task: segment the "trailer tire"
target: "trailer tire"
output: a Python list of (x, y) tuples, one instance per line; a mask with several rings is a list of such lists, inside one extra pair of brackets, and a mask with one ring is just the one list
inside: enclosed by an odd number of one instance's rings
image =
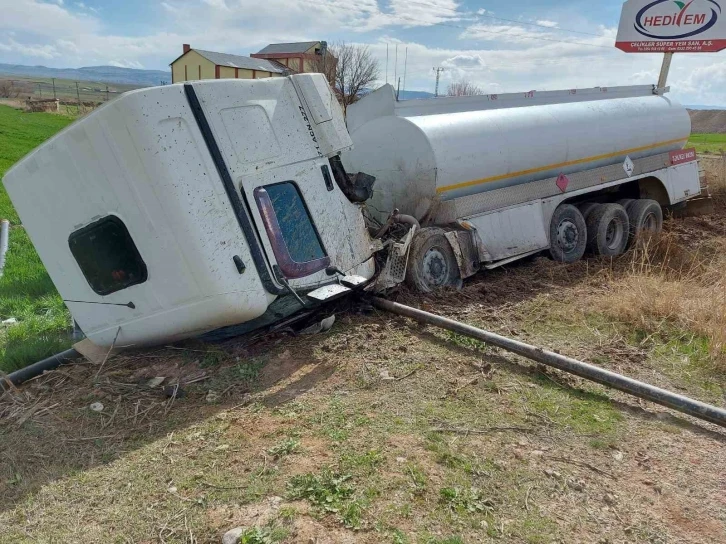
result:
[(583, 216), (586, 221), (589, 215), (596, 207), (600, 205), (599, 203), (595, 202), (587, 202), (579, 205), (578, 204), (578, 208)]
[(648, 199), (640, 199), (635, 201), (627, 210), (630, 223), (630, 243), (639, 239), (644, 235), (656, 233), (662, 231), (663, 221), (663, 211), (660, 205), (657, 201)]
[(616, 202), (618, 204), (624, 207), (626, 211), (629, 211), (630, 206), (638, 200), (636, 199), (631, 199), (625, 198), (627, 199), (621, 199)]
[(423, 228), (417, 233), (412, 241), (406, 275), (406, 283), (420, 292), (429, 293), (443, 287), (461, 285), (459, 267), (453, 250), (442, 229), (436, 228)]
[(565, 263), (572, 263), (581, 259), (585, 253), (587, 241), (587, 228), (585, 218), (578, 208), (569, 204), (562, 204), (555, 211), (551, 220), (549, 236), (550, 244), (550, 254), (553, 260)]
[(623, 254), (628, 246), (630, 224), (628, 214), (622, 205), (610, 203), (600, 205), (592, 211), (587, 218), (588, 248), (593, 254), (605, 256), (615, 256)]

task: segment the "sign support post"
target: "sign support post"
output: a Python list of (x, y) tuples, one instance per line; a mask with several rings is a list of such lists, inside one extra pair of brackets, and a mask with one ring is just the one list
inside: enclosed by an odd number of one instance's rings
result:
[(666, 88), (667, 83), (667, 79), (669, 74), (671, 64), (674, 53), (672, 52), (665, 52), (664, 55), (659, 78), (658, 85), (658, 89), (662, 91)]

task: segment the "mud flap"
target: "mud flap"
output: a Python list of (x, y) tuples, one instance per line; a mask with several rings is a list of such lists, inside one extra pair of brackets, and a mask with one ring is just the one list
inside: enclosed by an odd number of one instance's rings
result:
[(456, 231), (445, 232), (445, 236), (452, 248), (458, 265), (461, 279), (464, 279), (473, 275), (480, 269), (479, 251), (475, 242), (473, 232), (456, 230)]

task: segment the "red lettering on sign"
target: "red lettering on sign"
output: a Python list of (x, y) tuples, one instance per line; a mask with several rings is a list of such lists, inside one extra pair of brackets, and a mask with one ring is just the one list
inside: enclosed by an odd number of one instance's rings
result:
[(676, 165), (694, 161), (696, 160), (696, 151), (694, 147), (689, 149), (679, 150), (670, 152), (670, 159), (671, 165)]

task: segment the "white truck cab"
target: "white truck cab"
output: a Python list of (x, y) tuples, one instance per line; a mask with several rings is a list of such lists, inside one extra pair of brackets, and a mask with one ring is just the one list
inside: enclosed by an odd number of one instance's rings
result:
[[(345, 275), (353, 286), (373, 277), (372, 245), (359, 205), (351, 202), (341, 189), (340, 166), (329, 161), (352, 146), (337, 100), (322, 75), (309, 74), (259, 80), (216, 80), (157, 87), (127, 93), (65, 129), (14, 166), (2, 179), (25, 227), (55, 285), (86, 336), (97, 345), (140, 345), (170, 341), (237, 324), (276, 319), (295, 310), (304, 293), (335, 283), (334, 295), (347, 289)], [(287, 310), (274, 305), (285, 298)]]

